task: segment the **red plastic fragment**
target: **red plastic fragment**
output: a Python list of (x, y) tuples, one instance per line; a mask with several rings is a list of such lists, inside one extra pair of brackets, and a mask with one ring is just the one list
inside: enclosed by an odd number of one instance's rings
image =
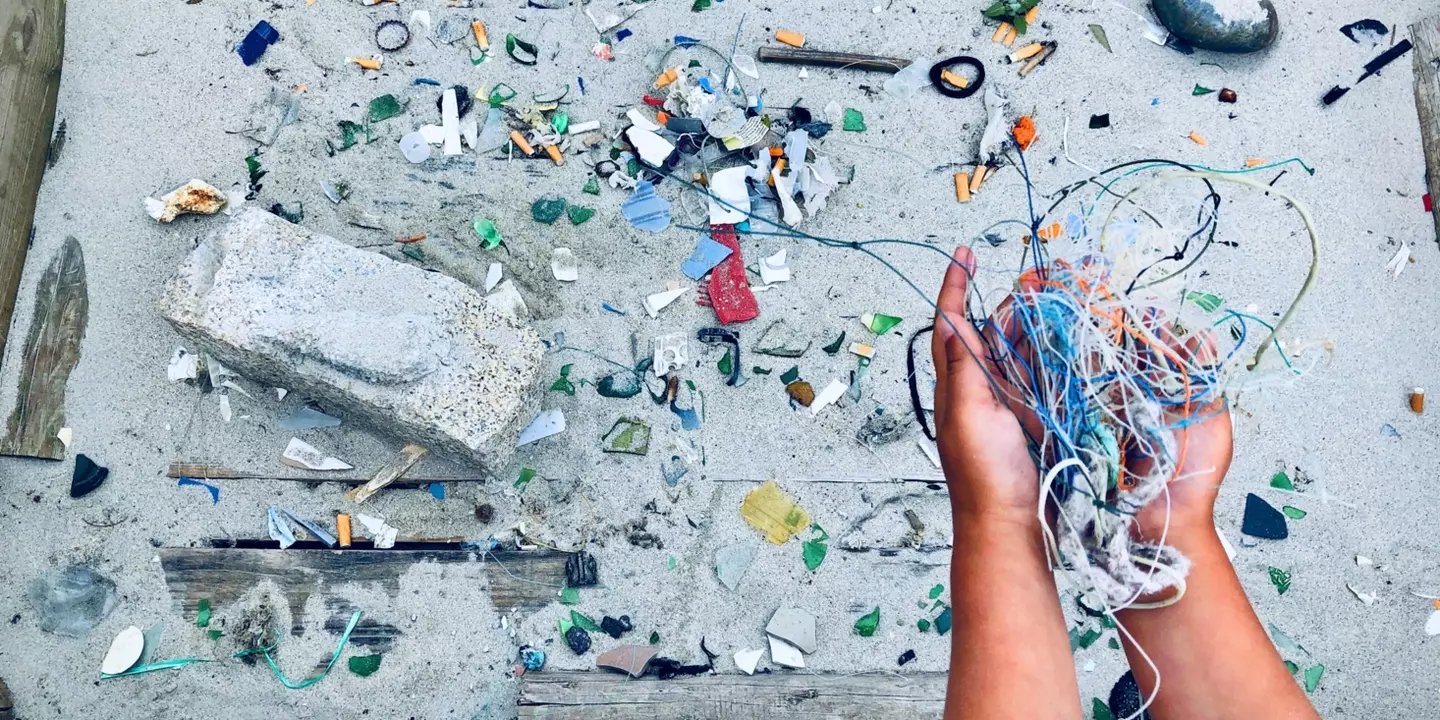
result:
[(1433, 204), (1432, 200), (1431, 195), (1427, 193), (1423, 196), (1424, 207), (1425, 212), (1433, 212)]
[(749, 287), (740, 247), (734, 225), (711, 225), (711, 237), (717, 242), (730, 248), (733, 252), (712, 270), (709, 288), (709, 296), (715, 314), (722, 325), (748, 321), (758, 317), (758, 303)]
[(643, 96), (643, 102), (648, 105), (659, 107), (663, 106), (665, 101), (662, 99), (652, 97), (647, 94)]

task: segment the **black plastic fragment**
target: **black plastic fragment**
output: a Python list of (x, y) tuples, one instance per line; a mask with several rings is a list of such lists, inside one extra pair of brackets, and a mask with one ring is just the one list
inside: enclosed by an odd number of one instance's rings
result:
[(1282, 540), (1288, 538), (1288, 525), (1284, 514), (1253, 493), (1249, 493), (1247, 497), (1242, 523), (1242, 533), (1254, 537), (1268, 539)]
[(608, 616), (604, 616), (600, 624), (603, 632), (615, 639), (620, 639), (624, 634), (633, 630), (633, 624), (628, 615), (623, 615), (618, 619)]
[(1139, 714), (1137, 720), (1151, 720), (1148, 711), (1141, 715), (1141, 709), (1144, 703), (1138, 684), (1135, 679), (1132, 671), (1126, 671), (1111, 689), (1107, 703), (1113, 717), (1118, 718), (1126, 718), (1133, 717)]
[(725, 343), (732, 345), (731, 371), (726, 383), (730, 386), (736, 386), (740, 383), (741, 375), (741, 366), (740, 343), (738, 332), (719, 328), (702, 328), (697, 333), (697, 340), (708, 344)]
[(109, 470), (97, 464), (87, 456), (83, 454), (77, 454), (70, 492), (71, 498), (79, 498), (85, 496), (99, 487), (108, 476)]
[(908, 649), (898, 657), (898, 665), (903, 666), (916, 659), (916, 652), (912, 649)]
[(1089, 129), (1101, 129), (1110, 127), (1111, 123), (1109, 113), (1101, 114), (1092, 115), (1089, 124)]
[(1332, 104), (1349, 92), (1350, 88), (1335, 86), (1323, 96), (1322, 101), (1327, 106)]
[(572, 626), (564, 635), (565, 640), (570, 649), (578, 655), (583, 655), (591, 648), (591, 639), (587, 631), (578, 626)]
[(1390, 29), (1380, 21), (1373, 19), (1365, 19), (1340, 27), (1340, 32), (1352, 41), (1357, 43), (1361, 42), (1363, 35), (1372, 34), (1382, 36), (1390, 34)]
[(582, 550), (573, 554), (566, 560), (565, 569), (566, 578), (568, 587), (576, 588), (596, 585), (598, 581), (598, 565), (594, 556)]
[(1378, 74), (1379, 71), (1397, 59), (1410, 51), (1413, 47), (1411, 41), (1407, 38), (1388, 49), (1364, 66), (1366, 72), (1357, 79), (1357, 83), (1372, 75)]

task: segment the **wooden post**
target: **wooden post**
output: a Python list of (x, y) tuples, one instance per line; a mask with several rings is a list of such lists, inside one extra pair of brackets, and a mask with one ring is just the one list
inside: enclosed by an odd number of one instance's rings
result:
[[(1410, 27), (1411, 38), (1415, 48), (1414, 59), (1415, 95), (1428, 176), (1428, 189), (1432, 202), (1440, 202), (1440, 15), (1420, 21)], [(1436, 241), (1440, 245), (1440, 212), (1434, 212), (1433, 217), (1437, 234)]]
[(3, 356), (13, 315), (54, 119), (63, 55), (65, 0), (6, 0), (0, 3), (0, 360)]

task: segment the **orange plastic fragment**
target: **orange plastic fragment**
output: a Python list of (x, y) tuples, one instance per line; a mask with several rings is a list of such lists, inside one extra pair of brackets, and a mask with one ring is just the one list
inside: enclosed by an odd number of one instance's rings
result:
[(969, 189), (969, 174), (962, 171), (954, 175), (957, 202), (964, 203), (970, 202), (971, 196)]
[(656, 78), (655, 85), (656, 88), (663, 88), (677, 80), (679, 74), (677, 68), (672, 68), (667, 70)]
[(1434, 609), (1440, 610), (1440, 599), (1432, 599), (1432, 605), (1436, 608)]
[(512, 130), (509, 136), (510, 140), (527, 156), (535, 154), (533, 148), (519, 131)]
[(669, 114), (660, 110), (657, 114), (657, 118), (656, 122), (661, 126), (665, 126), (670, 118)]
[(382, 66), (383, 60), (377, 57), (356, 57), (347, 59), (363, 69), (370, 70), (380, 70)]
[(1029, 149), (1036, 139), (1037, 135), (1035, 124), (1031, 116), (1026, 115), (1021, 117), (1017, 122), (1013, 129), (1013, 135), (1017, 144), (1022, 151)]
[(1039, 229), (1038, 234), (1041, 240), (1047, 241), (1059, 238), (1063, 232), (1063, 227), (1058, 221), (1049, 226)]
[(556, 166), (563, 166), (564, 162), (560, 149), (555, 145), (545, 145), (544, 148), (546, 152), (552, 160)]
[(804, 46), (806, 39), (805, 35), (793, 31), (781, 29), (776, 32), (776, 41), (799, 48)]
[(1247, 169), (1258, 167), (1267, 163), (1264, 159), (1253, 158), (1246, 161), (1245, 165)]
[(769, 148), (769, 153), (772, 158), (778, 158), (784, 156), (784, 151), (783, 147), (777, 146)]
[(1192, 131), (1187, 138), (1193, 142), (1202, 146), (1208, 146), (1208, 141), (1196, 132)]
[(481, 21), (477, 20), (472, 22), (472, 28), (477, 44), (480, 49), (485, 50), (489, 48), (488, 37), (484, 26)]
[(420, 233), (407, 238), (403, 238), (395, 241), (400, 244), (409, 244), (421, 241), (427, 238), (426, 233)]
[(1012, 28), (1009, 23), (1001, 22), (992, 37), (992, 42), (1001, 42)]

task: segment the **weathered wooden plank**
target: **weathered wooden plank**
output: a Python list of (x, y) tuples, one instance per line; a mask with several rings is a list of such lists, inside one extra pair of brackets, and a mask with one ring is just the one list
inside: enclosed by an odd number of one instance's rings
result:
[(38, 192), (43, 175), (54, 118), (63, 57), (65, 0), (6, 0), (0, 3), (0, 94), (0, 358), (3, 358), (31, 233)]
[(69, 375), (78, 362), (88, 315), (88, 300), (83, 252), (75, 237), (68, 237), (42, 277), (36, 291), (35, 311), (21, 361), (20, 376), (15, 406), (9, 418), (7, 435), (0, 444), (0, 454), (59, 460), (65, 456), (65, 446), (56, 436), (64, 426), (65, 393)]
[[(1428, 173), (1428, 190), (1433, 201), (1440, 204), (1440, 15), (1420, 21), (1410, 26), (1411, 39), (1415, 47), (1414, 61), (1415, 95), (1424, 151)], [(1440, 209), (1433, 214), (1436, 231), (1436, 241), (1440, 244)]]
[(506, 613), (512, 608), (533, 611), (551, 602), (565, 581), (565, 563), (570, 553), (546, 551), (499, 551), (482, 553), (454, 550), (272, 550), (197, 548), (166, 548), (158, 551), (173, 604), (187, 617), (193, 617), (200, 599), (209, 599), (215, 608), (234, 601), (264, 581), (273, 582), (289, 603), (294, 633), (303, 631), (307, 601), (317, 593), (331, 605), (337, 600), (336, 585), (351, 584), (380, 587), (393, 596), (399, 593), (401, 577), (416, 563), (441, 563), (447, 565), (447, 582), (454, 582), (463, 592), (480, 591), (489, 596), (497, 609)]
[[(367, 476), (336, 476), (318, 472), (307, 476), (290, 475), (279, 475), (254, 471), (235, 470), (217, 465), (195, 462), (176, 462), (169, 465), (166, 475), (171, 478), (189, 477), (195, 479), (239, 479), (274, 480), (319, 483), (329, 482), (354, 485), (362, 485), (370, 482), (372, 478)], [(420, 477), (408, 476), (404, 482), (393, 482), (386, 486), (391, 489), (409, 489), (422, 488), (432, 483), (471, 482), (485, 482), (488, 478), (481, 476), (455, 477)]]
[(883, 674), (850, 676), (782, 673), (704, 676), (661, 681), (651, 678), (633, 680), (623, 674), (594, 672), (539, 672), (524, 675), (518, 702), (519, 720), (654, 720), (658, 718), (694, 720), (817, 720), (915, 720), (942, 717), (947, 677), (945, 673)]

